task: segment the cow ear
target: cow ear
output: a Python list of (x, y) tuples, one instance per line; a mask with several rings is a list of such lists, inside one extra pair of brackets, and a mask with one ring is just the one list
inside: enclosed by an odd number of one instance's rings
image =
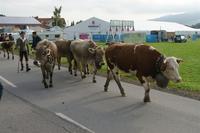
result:
[(95, 54), (95, 49), (93, 48), (88, 48), (88, 50), (91, 54)]
[(179, 58), (176, 59), (176, 60), (179, 65), (181, 62), (183, 62), (183, 60)]

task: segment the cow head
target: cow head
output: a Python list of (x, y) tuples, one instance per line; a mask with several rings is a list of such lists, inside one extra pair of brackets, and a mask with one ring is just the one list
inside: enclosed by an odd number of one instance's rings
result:
[(179, 73), (179, 65), (181, 61), (182, 63), (182, 60), (175, 57), (167, 57), (164, 61), (161, 66), (161, 70), (164, 76), (170, 80), (176, 83), (181, 81), (182, 79)]
[(99, 68), (103, 67), (101, 66), (105, 64), (103, 59), (104, 55), (104, 51), (103, 48), (99, 47), (95, 47), (97, 48), (89, 48), (88, 51), (92, 54), (94, 55), (95, 59), (95, 65), (97, 69), (101, 69)]
[(40, 61), (39, 62), (42, 64), (40, 65), (44, 65), (48, 63), (49, 64), (50, 63), (51, 64), (53, 60), (52, 61), (51, 53), (51, 49), (47, 47), (46, 48), (42, 47), (44, 48), (41, 47), (41, 48), (37, 50), (36, 55), (36, 59)]

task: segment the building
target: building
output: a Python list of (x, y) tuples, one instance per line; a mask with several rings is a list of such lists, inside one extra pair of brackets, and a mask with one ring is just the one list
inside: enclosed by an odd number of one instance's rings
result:
[[(53, 26), (52, 22), (53, 24), (53, 18), (52, 17), (50, 18), (39, 18), (38, 16), (33, 18), (37, 19), (41, 24), (41, 28), (42, 27), (46, 29), (52, 28)], [(61, 18), (64, 23), (65, 25), (66, 23), (64, 18)]]
[(34, 18), (32, 17), (13, 17), (1, 16), (0, 19), (0, 28), (3, 29), (2, 32), (17, 32), (24, 29), (30, 29), (30, 27), (40, 27), (41, 24), (39, 24), (41, 23)]
[(109, 30), (110, 26), (110, 23), (106, 21), (99, 19), (95, 17), (92, 17), (73, 26), (68, 27), (64, 29), (64, 38), (70, 40), (81, 38), (79, 39), (85, 39), (92, 38), (92, 35), (97, 34), (107, 34)]

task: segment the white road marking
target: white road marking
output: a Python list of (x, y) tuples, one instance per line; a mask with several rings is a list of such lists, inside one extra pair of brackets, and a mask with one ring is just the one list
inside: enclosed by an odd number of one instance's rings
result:
[(17, 86), (3, 77), (0, 75), (0, 79), (9, 85), (14, 88), (17, 88)]
[(59, 113), (55, 112), (55, 114), (63, 119), (64, 119), (72, 123), (73, 123), (78, 126), (81, 127), (81, 128), (86, 130), (90, 132), (91, 133), (95, 133), (95, 132), (82, 125), (75, 121), (70, 118), (62, 113)]

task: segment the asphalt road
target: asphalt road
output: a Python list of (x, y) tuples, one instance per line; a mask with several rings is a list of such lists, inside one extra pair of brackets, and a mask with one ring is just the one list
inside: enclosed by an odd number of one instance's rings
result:
[(152, 102), (145, 105), (142, 101), (144, 94), (144, 90), (142, 87), (122, 82), (122, 84), (128, 97), (120, 97), (119, 89), (114, 81), (111, 82), (109, 88), (109, 92), (103, 92), (103, 86), (106, 78), (97, 76), (97, 83), (92, 83), (92, 77), (90, 76), (83, 80), (80, 79), (80, 76), (76, 77), (69, 75), (66, 68), (62, 68), (59, 72), (56, 66), (54, 77), (54, 87), (46, 90), (41, 82), (41, 73), (38, 67), (31, 65), (32, 70), (29, 72), (23, 72), (17, 73), (17, 60), (14, 61), (3, 59), (0, 54), (0, 76), (10, 81), (10, 85), (4, 83), (7, 90), (16, 95), (25, 99), (31, 103), (55, 113), (61, 113), (69, 117), (97, 133), (170, 133), (199, 133), (200, 129), (200, 102), (195, 100), (162, 92), (152, 89), (150, 93)]

